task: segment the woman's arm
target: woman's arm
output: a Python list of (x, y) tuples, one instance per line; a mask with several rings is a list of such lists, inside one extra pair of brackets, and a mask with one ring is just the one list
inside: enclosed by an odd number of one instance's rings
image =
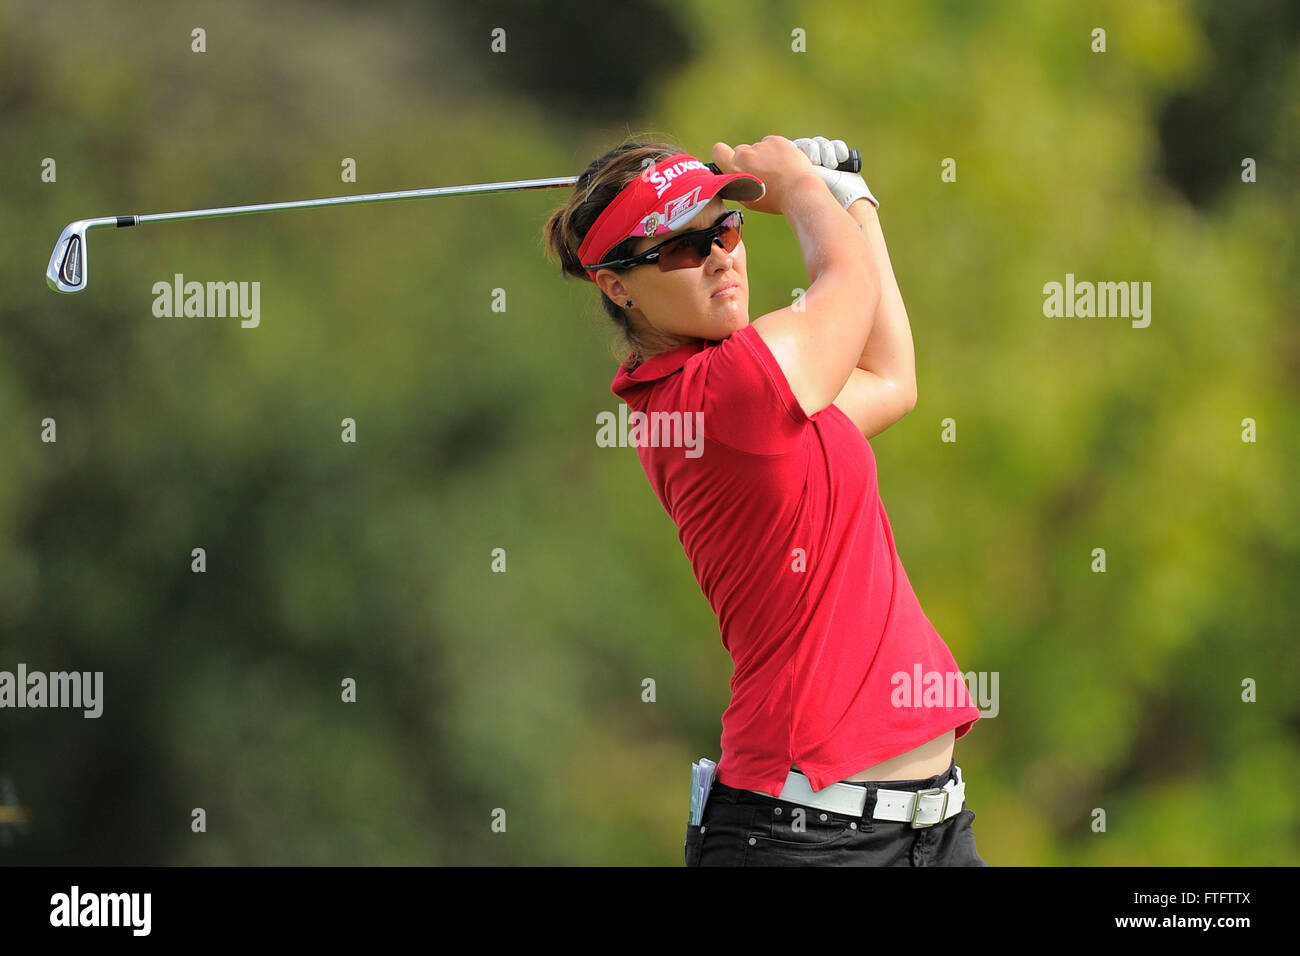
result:
[[(809, 169), (795, 178), (780, 199), (780, 210), (794, 230), (811, 284), (799, 301), (755, 319), (751, 324), (772, 353), (802, 411), (810, 417), (834, 403), (854, 371), (856, 360), (868, 341), (880, 294), (873, 258), (866, 237), (821, 180)], [(787, 140), (783, 146), (807, 164), (807, 158)]]
[(880, 281), (881, 295), (870, 334), (856, 367), (891, 381), (901, 390), (915, 396), (916, 384), (913, 342), (907, 313), (894, 274), (876, 209), (869, 201), (862, 199), (853, 203), (848, 211), (867, 239)]
[(904, 392), (899, 389), (894, 381), (862, 368), (854, 368), (834, 404), (841, 410), (868, 439), (882, 432), (910, 412), (915, 404), (915, 392)]
[(881, 294), (868, 338), (854, 370), (835, 403), (858, 427), (870, 439), (913, 409), (917, 396), (913, 342), (908, 317), (894, 274), (876, 209), (869, 201), (861, 199), (852, 204), (848, 210), (867, 240), (879, 279)]

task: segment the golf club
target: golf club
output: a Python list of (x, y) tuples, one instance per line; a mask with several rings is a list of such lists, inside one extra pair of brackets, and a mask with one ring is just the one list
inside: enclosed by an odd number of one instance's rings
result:
[[(76, 293), (85, 289), (88, 282), (88, 254), (87, 235), (90, 230), (112, 226), (120, 228), (158, 222), (215, 218), (292, 209), (383, 202), (440, 196), (575, 186), (578, 176), (430, 188), (293, 201), (151, 214), (101, 217), (74, 221), (63, 230), (53, 250), (46, 272), (46, 280), (51, 289), (66, 293)], [(849, 158), (837, 167), (841, 171), (861, 172), (861, 158), (858, 150), (851, 150)], [(721, 171), (716, 164), (708, 163), (709, 168), (720, 175)]]

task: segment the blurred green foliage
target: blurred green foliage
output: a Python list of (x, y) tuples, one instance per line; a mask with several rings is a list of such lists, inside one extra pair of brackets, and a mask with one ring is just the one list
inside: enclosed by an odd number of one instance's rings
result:
[[(632, 450), (595, 447), (595, 414), (614, 407), (609, 329), (590, 288), (559, 281), (537, 235), (560, 190), (297, 212), (93, 234), (88, 291), (59, 297), (41, 277), (58, 230), (76, 218), (573, 174), (629, 133), (664, 130), (706, 160), (714, 143), (827, 134), (862, 150), (914, 331), (920, 399), (913, 414), (874, 441), (884, 501), (920, 602), (965, 669), (1000, 672), (1000, 712), (958, 743), (981, 854), (993, 865), (1291, 864), (1300, 848), (1295, 582), (1300, 579), (1296, 174), (1300, 167), (1300, 71), (1294, 10), (1286, 4), (1127, 4), (763, 2), (734, 17), (703, 1), (645, 4), (662, 28), (540, 27), (550, 7), (497, 2), (460, 21), (452, 7), (229, 3), (225, 5), (0, 2), (0, 448), (0, 668), (104, 670), (105, 713), (0, 711), (0, 767), (34, 817), (0, 862), (104, 864), (681, 864), (690, 759), (716, 755), (731, 666), (707, 603)], [(173, 277), (261, 282), (262, 324), (152, 316), (152, 284)], [(807, 282), (793, 234), (781, 218), (751, 215), (746, 228), (753, 317), (782, 306)], [(1152, 323), (1043, 317), (1042, 285), (1077, 279), (1152, 282)], [(489, 51), (492, 18), (508, 31), (507, 53)], [(355, 446), (338, 440), (342, 418), (359, 423)], [(57, 444), (38, 440), (45, 416), (58, 420)], [(207, 549), (207, 573), (190, 573), (192, 548)], [(358, 182), (339, 181), (342, 158), (357, 159)], [(192, 808), (207, 810), (208, 832), (190, 833)], [(339, 702), (344, 677), (358, 681), (357, 703)], [(190, 52), (193, 27), (207, 29), (207, 53)], [(1245, 156), (1259, 162), (1258, 183), (1240, 181)], [(1093, 28), (1107, 29), (1108, 52), (1090, 52)], [(1094, 807), (1107, 810), (1108, 833), (1090, 832)], [(490, 573), (494, 548), (506, 549), (508, 573)], [(1107, 573), (1091, 572), (1092, 548), (1106, 548)], [(1258, 681), (1258, 703), (1241, 702), (1243, 679)], [(40, 181), (43, 158), (57, 160), (57, 183)], [(1241, 442), (1242, 419), (1258, 422), (1258, 442)], [(946, 418), (957, 421), (957, 444), (938, 440)], [(940, 181), (943, 158), (957, 160), (957, 182)], [(507, 811), (507, 832), (490, 831), (493, 808)], [(657, 703), (640, 701), (644, 678), (657, 681)], [(792, 30), (806, 30), (807, 53), (791, 52)]]

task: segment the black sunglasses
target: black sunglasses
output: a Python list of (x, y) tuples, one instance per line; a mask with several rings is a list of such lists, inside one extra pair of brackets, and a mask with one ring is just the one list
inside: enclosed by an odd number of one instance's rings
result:
[(740, 240), (744, 213), (740, 210), (731, 210), (726, 213), (708, 229), (694, 231), (670, 238), (648, 250), (629, 258), (612, 260), (584, 267), (589, 271), (606, 268), (622, 272), (635, 266), (657, 262), (661, 271), (672, 271), (678, 269), (697, 267), (707, 259), (715, 241), (720, 241), (724, 250), (729, 252), (734, 249)]

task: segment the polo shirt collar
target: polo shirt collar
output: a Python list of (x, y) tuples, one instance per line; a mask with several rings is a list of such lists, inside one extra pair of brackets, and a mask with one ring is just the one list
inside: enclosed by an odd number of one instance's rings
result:
[(614, 389), (634, 383), (643, 383), (663, 378), (679, 370), (690, 357), (713, 343), (702, 340), (683, 344), (665, 352), (655, 355), (630, 372), (624, 366), (620, 366), (613, 385)]

